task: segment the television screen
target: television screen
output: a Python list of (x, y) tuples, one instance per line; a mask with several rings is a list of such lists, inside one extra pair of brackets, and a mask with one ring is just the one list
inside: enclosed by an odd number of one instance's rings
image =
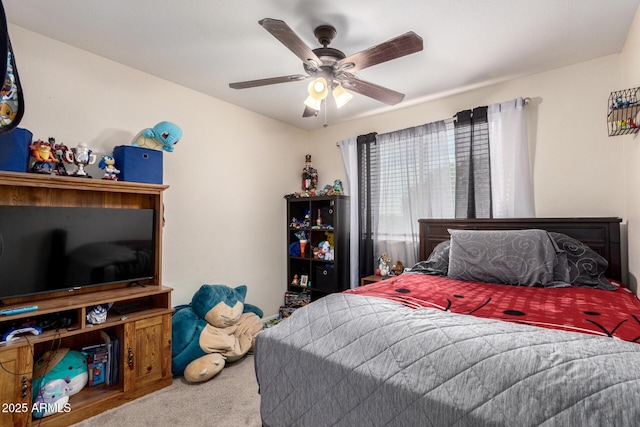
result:
[(154, 209), (134, 209), (22, 206), (0, 206), (0, 299), (63, 290), (69, 290), (106, 284), (128, 282), (152, 278), (154, 274)]

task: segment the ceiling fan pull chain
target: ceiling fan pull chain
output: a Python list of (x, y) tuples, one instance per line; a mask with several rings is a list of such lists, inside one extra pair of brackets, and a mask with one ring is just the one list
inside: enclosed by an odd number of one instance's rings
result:
[(327, 102), (323, 102), (324, 106), (324, 113), (325, 117), (324, 118), (324, 122), (323, 126), (324, 128), (328, 127), (327, 118)]

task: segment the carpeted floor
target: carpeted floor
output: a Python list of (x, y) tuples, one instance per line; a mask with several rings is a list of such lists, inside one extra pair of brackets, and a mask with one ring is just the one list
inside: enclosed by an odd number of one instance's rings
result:
[(73, 425), (73, 427), (111, 427), (168, 426), (214, 426), (218, 427), (261, 426), (260, 413), (260, 399), (255, 375), (253, 354), (239, 361), (229, 364), (215, 377), (207, 382), (195, 384), (186, 383), (182, 377), (174, 377), (173, 385)]

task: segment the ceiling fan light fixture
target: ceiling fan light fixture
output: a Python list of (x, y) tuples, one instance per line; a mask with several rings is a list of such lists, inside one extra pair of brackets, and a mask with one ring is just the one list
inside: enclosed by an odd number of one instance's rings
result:
[(308, 89), (309, 97), (320, 101), (326, 98), (328, 94), (328, 85), (327, 80), (323, 77), (318, 77), (309, 84)]
[(316, 99), (310, 95), (307, 98), (304, 102), (304, 104), (313, 109), (317, 111), (319, 111), (321, 108), (322, 103), (322, 99)]
[(337, 108), (340, 108), (345, 105), (353, 98), (353, 94), (349, 93), (339, 84), (333, 89), (332, 94), (334, 99), (336, 103)]

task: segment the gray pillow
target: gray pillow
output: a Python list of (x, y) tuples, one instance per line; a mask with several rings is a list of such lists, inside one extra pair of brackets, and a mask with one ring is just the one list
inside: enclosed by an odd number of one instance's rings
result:
[(449, 230), (451, 237), (448, 272), (448, 277), (455, 279), (504, 284), (532, 286), (568, 286), (569, 275), (566, 257), (545, 230)]
[(412, 272), (442, 276), (447, 276), (448, 270), (450, 241), (448, 240), (439, 243), (434, 249), (426, 261), (421, 261), (414, 265), (410, 270)]
[(600, 255), (583, 243), (562, 233), (548, 232), (560, 249), (566, 253), (569, 271), (569, 276), (568, 281), (572, 286), (591, 287), (609, 290), (615, 290), (616, 286), (610, 283), (605, 276), (605, 272), (608, 267), (608, 261)]

